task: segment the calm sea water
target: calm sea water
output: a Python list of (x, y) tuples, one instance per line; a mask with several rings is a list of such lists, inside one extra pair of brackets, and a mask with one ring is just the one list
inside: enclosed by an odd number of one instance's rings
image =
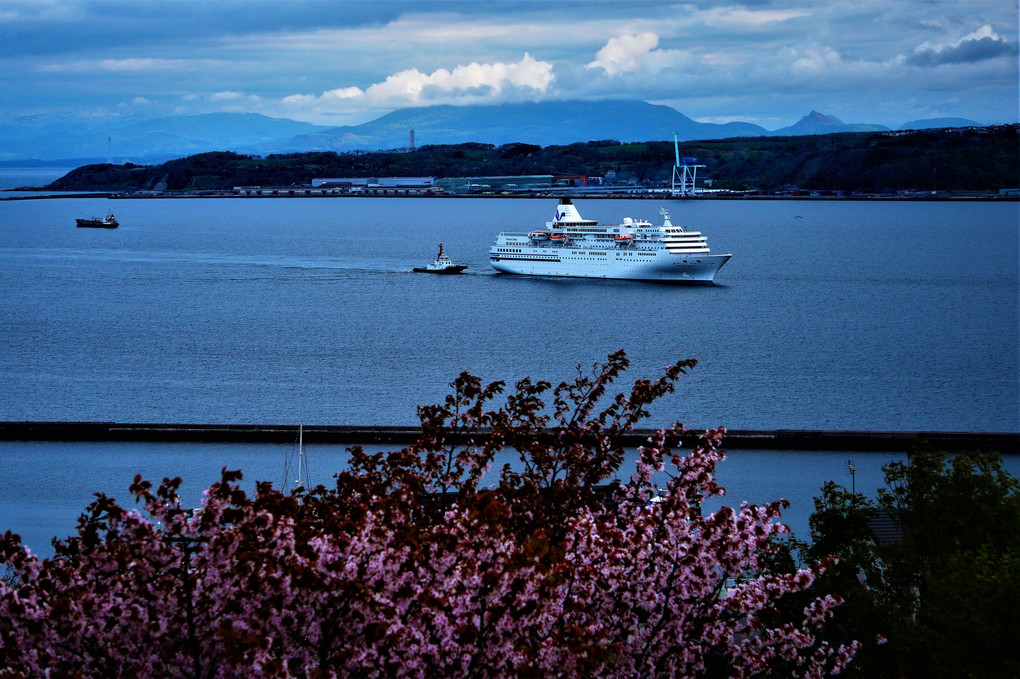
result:
[(69, 172), (74, 168), (36, 167), (0, 167), (0, 192), (0, 198), (14, 196), (40, 195), (36, 192), (19, 192), (13, 190), (24, 187), (42, 187), (56, 180)]
[[(0, 419), (351, 424), (414, 424), (416, 405), (437, 402), (460, 370), (511, 383), (522, 376), (559, 380), (623, 347), (633, 361), (629, 378), (655, 377), (669, 362), (694, 357), (701, 363), (655, 414), (653, 425), (678, 420), (696, 427), (1018, 431), (1018, 204), (577, 201), (582, 215), (614, 223), (626, 216), (656, 218), (661, 205), (672, 208), (674, 221), (704, 230), (714, 251), (735, 254), (712, 287), (680, 287), (635, 282), (498, 276), (488, 264), (487, 248), (499, 230), (528, 228), (552, 217), (551, 200), (319, 199), (63, 200), (0, 202), (0, 370), (5, 382)], [(411, 268), (431, 260), (440, 240), (454, 259), (469, 266), (466, 276), (440, 277), (412, 274)], [(74, 218), (115, 212), (122, 225), (117, 231), (75, 229)]]
[[(250, 199), (138, 200), (62, 199), (0, 202), (0, 419), (343, 424), (414, 424), (416, 405), (439, 402), (460, 370), (511, 383), (522, 376), (560, 381), (622, 347), (633, 361), (627, 380), (655, 377), (673, 360), (696, 357), (700, 364), (653, 412), (652, 426), (680, 420), (692, 427), (1019, 431), (1018, 204), (724, 201), (575, 200), (583, 216), (614, 224), (626, 216), (657, 220), (660, 206), (671, 209), (674, 222), (704, 231), (714, 252), (734, 253), (712, 287), (682, 287), (620, 281), (521, 278), (495, 275), (486, 254), (498, 230), (527, 230), (551, 218), (554, 200), (344, 199)], [(105, 447), (3, 444), (1, 458), (19, 461), (2, 472), (0, 530), (12, 505), (26, 506), (33, 493), (48, 494), (45, 476), (57, 467), (83, 485), (75, 514), (96, 487), (82, 469), (124, 470), (114, 494), (122, 496), (136, 470), (156, 478), (157, 460), (185, 458), (235, 466), (210, 448)], [(796, 457), (783, 471), (762, 481), (756, 501), (784, 495), (802, 479), (808, 499), (818, 486)], [(459, 278), (416, 275), (409, 270), (432, 259), (439, 241), (469, 271)], [(115, 213), (123, 226), (115, 231), (75, 229), (74, 217)], [(762, 453), (747, 473), (757, 477), (779, 457)], [(833, 454), (830, 478), (844, 481), (845, 455)]]

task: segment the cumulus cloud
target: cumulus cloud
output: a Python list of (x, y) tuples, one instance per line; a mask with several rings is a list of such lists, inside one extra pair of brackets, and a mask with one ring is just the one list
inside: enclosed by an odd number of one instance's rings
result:
[(509, 90), (517, 89), (540, 93), (546, 92), (554, 79), (551, 63), (537, 60), (527, 53), (518, 62), (474, 63), (458, 66), (452, 70), (439, 69), (427, 75), (416, 69), (408, 69), (389, 76), (383, 81), (372, 85), (363, 90), (357, 87), (348, 87), (325, 91), (321, 95), (295, 94), (283, 98), (281, 103), (292, 109), (326, 111), (333, 107), (353, 104), (364, 107), (379, 108), (410, 106), (426, 103), (477, 101), (481, 99), (497, 99)]
[(540, 92), (546, 91), (554, 78), (551, 64), (536, 60), (527, 53), (519, 62), (484, 64), (474, 63), (458, 66), (451, 71), (439, 69), (428, 75), (412, 68), (387, 77), (384, 82), (371, 85), (364, 94), (373, 104), (384, 105), (412, 104), (458, 93), (477, 95), (491, 94), (498, 95), (508, 86)]
[(290, 95), (285, 97), (281, 100), (284, 105), (290, 107), (297, 109), (313, 107), (320, 103), (326, 104), (333, 103), (338, 103), (344, 100), (349, 100), (358, 98), (364, 95), (364, 91), (357, 87), (349, 87), (331, 90), (324, 92), (321, 96), (300, 94)]
[(595, 60), (586, 65), (588, 69), (602, 68), (607, 75), (617, 75), (637, 71), (646, 61), (657, 47), (659, 40), (657, 35), (650, 32), (633, 35), (623, 35), (609, 39), (607, 43), (597, 52)]
[(596, 55), (596, 59), (586, 65), (586, 69), (601, 68), (607, 76), (621, 76), (627, 74), (637, 74), (654, 75), (669, 69), (687, 70), (699, 64), (699, 60), (689, 52), (678, 50), (657, 49), (659, 41), (659, 35), (649, 32), (635, 34), (625, 34), (609, 39)]
[(972, 63), (1009, 55), (1016, 54), (1017, 46), (996, 34), (989, 25), (985, 25), (954, 43), (940, 46), (933, 46), (927, 43), (920, 46), (905, 58), (907, 64), (923, 67), (933, 67), (946, 64)]

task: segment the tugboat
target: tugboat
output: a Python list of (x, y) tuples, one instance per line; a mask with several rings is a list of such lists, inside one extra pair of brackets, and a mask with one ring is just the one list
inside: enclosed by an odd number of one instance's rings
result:
[(444, 252), (442, 242), (439, 245), (439, 252), (434, 262), (424, 267), (415, 267), (412, 272), (421, 273), (448, 274), (458, 274), (464, 271), (468, 267), (465, 265), (455, 265)]
[(119, 223), (112, 213), (101, 219), (94, 217), (90, 219), (78, 218), (76, 220), (77, 227), (82, 228), (106, 228), (110, 229), (119, 227)]

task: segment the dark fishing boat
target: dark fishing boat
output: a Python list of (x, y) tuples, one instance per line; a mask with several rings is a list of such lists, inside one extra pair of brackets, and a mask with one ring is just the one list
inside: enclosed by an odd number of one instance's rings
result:
[(119, 227), (119, 223), (111, 212), (104, 218), (98, 218), (94, 217), (90, 219), (78, 218), (76, 220), (77, 227), (82, 228), (105, 228), (110, 229)]

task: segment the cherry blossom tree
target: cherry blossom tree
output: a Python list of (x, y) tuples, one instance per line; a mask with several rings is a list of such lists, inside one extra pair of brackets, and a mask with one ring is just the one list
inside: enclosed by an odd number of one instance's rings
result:
[[(858, 645), (830, 646), (818, 637), (838, 599), (821, 597), (791, 615), (782, 597), (808, 589), (821, 566), (788, 574), (762, 574), (761, 561), (785, 527), (778, 520), (786, 502), (728, 507), (703, 517), (701, 503), (724, 492), (713, 480), (724, 430), (709, 431), (684, 455), (679, 440), (690, 434), (679, 424), (659, 432), (642, 446), (629, 478), (617, 480), (627, 456), (621, 440), (695, 363), (692, 359), (669, 366), (658, 380), (637, 380), (629, 392), (608, 397), (608, 389), (629, 365), (623, 352), (557, 386), (524, 378), (503, 398), (505, 386), (462, 373), (443, 403), (418, 409), (423, 433), (416, 443), (400, 451), (370, 454), (354, 447), (349, 468), (338, 473), (332, 486), (283, 494), (262, 482), (250, 498), (238, 485), (241, 473), (225, 470), (194, 516), (177, 500), (181, 479), (165, 479), (158, 487), (137, 477), (130, 489), (141, 509), (126, 509), (101, 494), (82, 516), (75, 537), (55, 543), (55, 557), (39, 562), (10, 532), (0, 539), (0, 677), (62, 676), (171, 677), (267, 676), (272, 677), (532, 677), (825, 676), (838, 673), (851, 659)], [(492, 470), (497, 452), (517, 454), (519, 463)]]

